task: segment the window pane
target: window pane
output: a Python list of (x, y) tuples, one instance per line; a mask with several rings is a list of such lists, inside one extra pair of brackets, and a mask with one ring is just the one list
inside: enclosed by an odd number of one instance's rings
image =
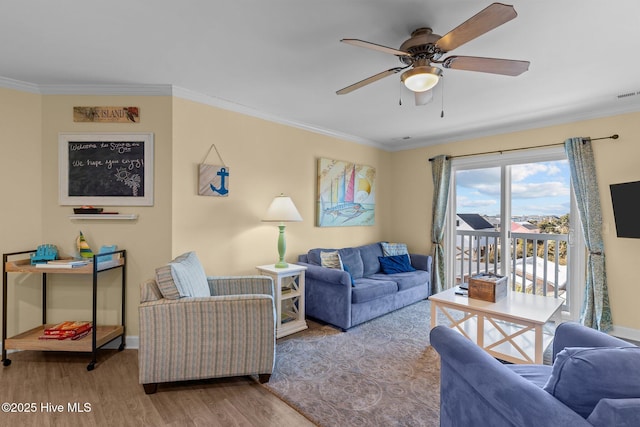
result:
[(466, 282), (469, 276), (484, 272), (492, 272), (498, 274), (500, 270), (500, 241), (499, 236), (501, 209), (501, 167), (496, 167), (456, 171), (455, 177), (456, 189), (456, 256), (455, 265), (456, 283)]
[(512, 213), (511, 231), (512, 235), (512, 280), (515, 290), (544, 295), (565, 296), (568, 275), (567, 270), (570, 199), (570, 179), (568, 162), (564, 160), (514, 165), (511, 169)]

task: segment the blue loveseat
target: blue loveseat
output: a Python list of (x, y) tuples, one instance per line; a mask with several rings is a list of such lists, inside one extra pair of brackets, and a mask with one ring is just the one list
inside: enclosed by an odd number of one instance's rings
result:
[[(307, 316), (330, 324), (344, 330), (426, 298), (430, 295), (432, 257), (427, 255), (409, 254), (411, 267), (416, 270), (385, 275), (381, 267), (380, 258), (384, 256), (381, 242), (361, 246), (338, 249), (315, 248), (298, 257), (298, 264), (307, 267), (305, 286), (305, 308)], [(338, 251), (344, 269), (322, 267), (321, 253)]]
[(456, 331), (445, 326), (437, 326), (430, 331), (430, 343), (440, 355), (441, 365), (440, 427), (490, 426), (535, 427), (558, 426), (566, 427), (585, 426), (620, 427), (640, 426), (640, 348), (606, 334), (575, 323), (564, 323), (557, 326), (553, 346), (553, 366), (541, 365), (504, 365)]

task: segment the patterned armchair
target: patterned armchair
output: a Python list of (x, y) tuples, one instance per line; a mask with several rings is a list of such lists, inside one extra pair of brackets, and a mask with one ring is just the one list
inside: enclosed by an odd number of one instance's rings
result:
[(206, 277), (211, 296), (167, 298), (163, 296), (162, 273), (160, 268), (157, 272), (157, 280), (148, 280), (141, 284), (141, 296), (139, 310), (139, 380), (147, 394), (156, 393), (158, 383), (209, 378), (248, 375), (257, 375), (260, 382), (267, 382), (273, 370), (275, 358), (275, 311), (272, 278), (260, 276)]

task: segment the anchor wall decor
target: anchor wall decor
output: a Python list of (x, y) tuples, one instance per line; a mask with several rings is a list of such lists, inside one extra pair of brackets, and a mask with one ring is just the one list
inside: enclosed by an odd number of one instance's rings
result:
[[(205, 196), (227, 197), (229, 194), (229, 184), (230, 170), (228, 166), (226, 166), (214, 144), (212, 144), (203, 161), (199, 166), (199, 183), (198, 194)], [(209, 155), (212, 149), (215, 149), (216, 153), (220, 159), (222, 165), (213, 165), (204, 163)]]

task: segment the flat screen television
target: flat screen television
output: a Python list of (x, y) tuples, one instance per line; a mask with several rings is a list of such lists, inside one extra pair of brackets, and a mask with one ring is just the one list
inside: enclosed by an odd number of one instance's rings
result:
[(638, 206), (640, 199), (640, 181), (615, 184), (610, 185), (611, 195), (617, 235), (617, 237), (632, 238), (640, 238), (640, 218)]

